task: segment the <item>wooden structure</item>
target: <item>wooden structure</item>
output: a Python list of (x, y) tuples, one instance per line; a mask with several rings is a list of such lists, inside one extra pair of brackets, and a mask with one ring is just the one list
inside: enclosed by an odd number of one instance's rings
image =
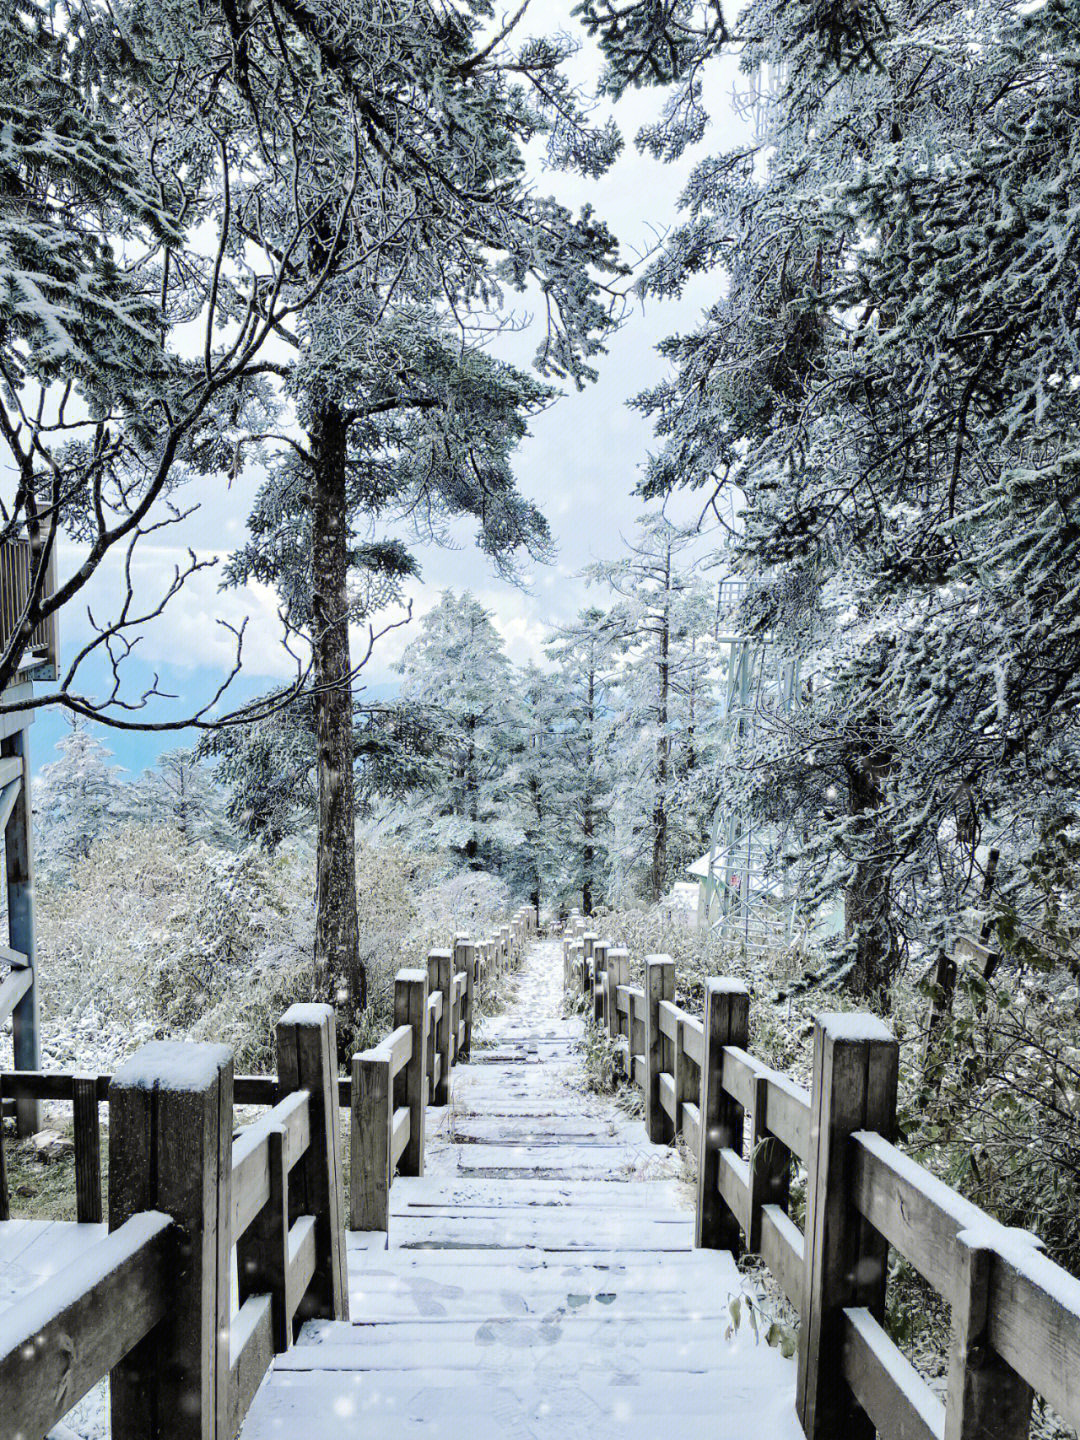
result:
[(581, 1085), (580, 1016), (565, 1014), (556, 942), (531, 945), (509, 1003), (486, 1019), (470, 1064), (453, 1069), (450, 1108), (428, 1115), (425, 1176), (398, 1178), (391, 1193), (389, 1248), (373, 1248), (368, 1237), (350, 1234), (350, 1320), (311, 1323), (288, 1353), (277, 1358), (248, 1414), (241, 1440), (401, 1440), (402, 1435), (477, 1440), (653, 1440), (666, 1427), (685, 1440), (801, 1440), (793, 1406), (795, 1365), (778, 1351), (755, 1345), (748, 1325), (731, 1341), (728, 1301), (741, 1282), (730, 1254), (693, 1247), (694, 1221), (676, 1155), (643, 1139), (642, 1128), (611, 1096), (585, 1093)]
[[(1040, 1394), (1071, 1427), (1080, 1426), (1080, 1282), (1043, 1256), (1036, 1235), (1004, 1228), (893, 1145), (899, 1047), (887, 1028), (872, 1016), (848, 1013), (819, 1015), (815, 1022), (812, 1085), (809, 1091), (755, 1059), (749, 1050), (749, 995), (740, 981), (708, 980), (703, 1018), (694, 1017), (674, 1002), (674, 964), (664, 956), (645, 957), (645, 986), (632, 986), (594, 937), (569, 935), (563, 942), (566, 982), (623, 1046), (626, 1073), (643, 1091), (651, 1139), (682, 1137), (698, 1157), (697, 1244), (760, 1254), (800, 1318), (797, 1412), (808, 1440), (864, 1440), (1022, 1440), (1028, 1436), (1033, 1396)], [(953, 1335), (946, 1403), (942, 1403), (889, 1339), (883, 1327), (888, 1252), (901, 1254), (952, 1308)], [(792, 1166), (806, 1171), (806, 1229), (800, 1230), (787, 1211)], [(987, 964), (986, 946), (965, 939), (956, 946), (958, 957)]]
[[(34, 873), (31, 819), (29, 727), (34, 717), (31, 710), (10, 710), (0, 715), (0, 826), (4, 838), (8, 932), (7, 945), (0, 944), (0, 1026), (12, 1022), (14, 1062), (19, 1069), (36, 1070), (40, 1063), (39, 1013), (35, 971)], [(29, 539), (11, 539), (0, 544), (0, 652), (21, 624), (34, 569), (34, 551)], [(31, 633), (24, 662), (15, 678), (0, 697), (7, 706), (32, 698), (34, 681), (56, 680), (58, 659), (55, 616)], [(29, 1135), (39, 1127), (38, 1105), (26, 1096), (17, 1105), (16, 1122), (19, 1135)], [(52, 585), (51, 558), (45, 593)]]
[[(677, 1004), (672, 960), (645, 956), (642, 986), (629, 984), (629, 954), (576, 923), (563, 945), (564, 978), (623, 1051), (627, 1074), (642, 1088), (653, 1149), (682, 1138), (699, 1157), (696, 1215), (601, 1219), (576, 1185), (602, 1181), (643, 1143), (610, 1120), (591, 1120), (587, 1101), (544, 1073), (563, 1039), (510, 1031), (471, 1092), (482, 1105), (439, 1112), (461, 1147), (455, 1182), (399, 1194), (422, 1182), (428, 1105), (466, 1050), (478, 987), (520, 961), (536, 928), (534, 912), (520, 912), (492, 941), (462, 938), (397, 978), (394, 1030), (380, 1046), (357, 1057), (349, 1077), (336, 1076), (333, 1013), (325, 1006), (294, 1006), (279, 1023), (277, 1075), (236, 1078), (224, 1047), (160, 1043), (145, 1048), (106, 1082), (110, 1155), (108, 1228), (88, 1226), (88, 1243), (58, 1275), (0, 1313), (0, 1440), (37, 1440), (102, 1376), (112, 1373), (113, 1440), (234, 1440), (256, 1393), (249, 1438), (350, 1435), (355, 1405), (340, 1375), (380, 1368), (365, 1338), (373, 1320), (367, 1312), (338, 1334), (349, 1313), (347, 1247), (383, 1249), (393, 1218), (408, 1245), (471, 1247), (471, 1275), (481, 1279), (497, 1247), (615, 1248), (597, 1304), (617, 1303), (625, 1274), (644, 1272), (626, 1244), (652, 1251), (645, 1272), (660, 1274), (658, 1256), (689, 1246), (724, 1258), (746, 1246), (762, 1256), (801, 1319), (795, 1403), (768, 1434), (836, 1437), (893, 1440), (1019, 1440), (1028, 1435), (1033, 1396), (1041, 1394), (1068, 1425), (1080, 1423), (1080, 1283), (1041, 1254), (1036, 1237), (1002, 1227), (894, 1147), (898, 1044), (880, 1020), (850, 1012), (817, 1017), (810, 1090), (765, 1066), (749, 1049), (749, 995), (740, 981), (708, 980), (702, 1017)], [(684, 1433), (717, 1436), (714, 1371), (742, 1384), (724, 1357), (722, 1331), (692, 1329), (702, 1317), (720, 1322), (719, 1273), (705, 1261), (680, 1269), (676, 1333), (667, 1367), (681, 1376), (659, 1412), (682, 1420), (683, 1404), (705, 1407)], [(954, 1332), (944, 1403), (895, 1348), (883, 1327), (888, 1252), (899, 1252), (951, 1306)], [(372, 1434), (399, 1433), (398, 1403), (431, 1407), (416, 1419), (446, 1420), (463, 1398), (435, 1383), (385, 1383), (363, 1393), (388, 1409)], [(414, 1295), (428, 1318), (444, 1314), (444, 1300), (471, 1294), (437, 1268), (393, 1273), (385, 1296)], [(441, 1331), (434, 1350), (403, 1337), (391, 1370), (445, 1367), (457, 1332)], [(487, 1307), (507, 1292), (501, 1274), (463, 1312), (472, 1346), (497, 1342)], [(351, 1219), (357, 1235), (346, 1234), (338, 1111), (343, 1100), (351, 1111)], [(564, 1188), (523, 1194), (510, 1223), (497, 1204), (509, 1181), (541, 1177)], [(499, 1384), (473, 1396), (493, 1440), (508, 1392)], [(13, 1094), (61, 1093), (58, 1077), (2, 1077)], [(806, 1223), (801, 1229), (788, 1210), (793, 1169), (806, 1171)], [(506, 1339), (510, 1350), (558, 1341), (566, 1316), (551, 1331)], [(256, 1123), (234, 1133), (235, 1105), (267, 1106)], [(98, 1079), (81, 1087), (86, 1111), (99, 1102)], [(600, 1347), (620, 1344), (617, 1327), (596, 1332)], [(571, 1279), (570, 1310), (588, 1302)], [(307, 1391), (302, 1376), (338, 1376)], [(560, 1206), (550, 1223), (537, 1208)], [(582, 1331), (567, 1346), (581, 1356)], [(766, 1351), (751, 1368), (773, 1365)]]
[[(430, 1005), (427, 971), (402, 971), (396, 980), (396, 1028), (380, 1048), (356, 1059), (351, 1079), (337, 1077), (334, 1011), (326, 1005), (294, 1005), (277, 1025), (277, 1075), (234, 1077), (231, 1053), (223, 1046), (165, 1042), (147, 1045), (110, 1077), (10, 1072), (0, 1077), (0, 1090), (17, 1101), (72, 1100), (76, 1115), (76, 1182), (80, 1221), (101, 1219), (99, 1104), (109, 1106), (108, 1229), (87, 1223), (81, 1252), (58, 1276), (0, 1312), (0, 1440), (40, 1440), (99, 1379), (111, 1376), (112, 1440), (232, 1440), (273, 1357), (288, 1350), (305, 1320), (348, 1317), (340, 1106), (352, 1109), (353, 1222), (373, 1229), (372, 1196), (387, 1191), (396, 1166), (413, 1175), (422, 1173), (427, 1042), (439, 1016), (452, 1017), (457, 1029), (447, 1052), (452, 1066), (471, 1027), (475, 989), (518, 962), (536, 926), (535, 911), (520, 911), (498, 937), (475, 945), (462, 937), (452, 953), (472, 957), (473, 970), (454, 974), (443, 1005)], [(267, 1106), (262, 1118), (234, 1133), (234, 1106)]]

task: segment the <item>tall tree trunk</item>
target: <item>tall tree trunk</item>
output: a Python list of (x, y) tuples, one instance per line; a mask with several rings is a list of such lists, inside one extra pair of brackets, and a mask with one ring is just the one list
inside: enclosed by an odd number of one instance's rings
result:
[(318, 990), (326, 999), (347, 1006), (353, 1021), (366, 1004), (366, 972), (359, 955), (354, 817), (353, 716), (348, 615), (348, 530), (346, 496), (346, 457), (347, 423), (336, 403), (326, 401), (317, 408), (309, 437), (314, 473), (312, 528), (314, 680), (317, 688), (316, 717), (318, 795), (317, 897), (315, 961)]
[(881, 783), (885, 768), (881, 756), (866, 752), (853, 756), (846, 764), (850, 811), (859, 819), (854, 873), (845, 893), (845, 933), (855, 961), (847, 985), (855, 994), (886, 1005), (898, 958), (895, 935), (891, 921), (891, 850), (876, 818), (885, 797)]
[(476, 726), (476, 717), (470, 716), (466, 721), (468, 740), (464, 769), (464, 789), (466, 801), (466, 815), (470, 825), (469, 836), (464, 851), (470, 869), (481, 868), (479, 862), (479, 843), (477, 837), (477, 830), (479, 817), (478, 798), (479, 781), (477, 771), (475, 730)]
[(588, 676), (587, 709), (588, 735), (585, 760), (585, 791), (583, 796), (582, 815), (583, 848), (582, 855), (582, 913), (586, 916), (592, 915), (594, 898), (593, 893), (595, 854), (594, 838), (595, 824), (593, 777), (595, 762), (594, 732), (595, 728), (595, 670), (590, 668)]
[(668, 815), (667, 810), (670, 743), (668, 733), (670, 673), (670, 613), (671, 555), (669, 550), (667, 556), (664, 604), (658, 638), (658, 671), (657, 716), (658, 728), (653, 818), (652, 823), (653, 835), (652, 858), (650, 872), (650, 898), (655, 902), (661, 899), (666, 885), (668, 862)]

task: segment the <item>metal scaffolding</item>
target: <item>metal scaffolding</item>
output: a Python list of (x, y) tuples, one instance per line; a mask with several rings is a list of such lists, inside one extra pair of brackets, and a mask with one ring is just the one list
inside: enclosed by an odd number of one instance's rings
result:
[[(699, 922), (718, 932), (723, 939), (749, 953), (789, 946), (795, 937), (796, 894), (776, 856), (785, 838), (775, 826), (761, 826), (743, 806), (721, 799), (713, 819), (709, 850), (693, 869), (700, 886)], [(764, 713), (789, 713), (798, 702), (799, 659), (781, 655), (769, 640), (734, 633), (725, 633), (747, 583), (736, 578), (721, 581), (718, 599), (716, 642), (726, 661), (726, 680), (722, 702), (722, 746), (735, 751)]]

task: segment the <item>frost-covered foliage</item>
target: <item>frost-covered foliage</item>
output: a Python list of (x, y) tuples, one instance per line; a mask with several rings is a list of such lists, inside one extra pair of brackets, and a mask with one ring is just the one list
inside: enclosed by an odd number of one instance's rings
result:
[[(38, 887), (38, 933), (45, 1060), (49, 1068), (109, 1070), (137, 1046), (154, 1037), (211, 1039), (232, 1045), (240, 1071), (267, 1072), (274, 1064), (274, 1026), (289, 1004), (314, 996), (314, 855), (310, 834), (284, 843), (272, 855), (257, 845), (236, 849), (185, 836), (174, 823), (114, 820), (60, 877), (44, 876)], [(455, 932), (486, 933), (505, 919), (509, 896), (501, 880), (478, 871), (446, 876), (437, 859), (381, 843), (361, 843), (358, 848), (358, 903), (364, 959), (370, 978), (370, 1006), (352, 1043), (375, 1043), (393, 1022), (393, 976), (402, 967), (421, 964), (429, 949), (448, 946)]]
[(470, 594), (446, 591), (424, 619), (419, 637), (404, 651), (400, 715), (411, 713), (429, 740), (430, 750), (409, 794), (378, 806), (379, 834), (400, 837), (467, 867), (494, 870), (517, 895), (543, 907), (581, 906), (588, 913), (610, 894), (659, 896), (705, 844), (714, 797), (709, 763), (714, 749), (718, 664), (713, 641), (715, 606), (708, 587), (684, 554), (691, 538), (660, 517), (646, 521), (626, 560), (590, 570), (590, 579), (609, 608), (593, 607), (550, 635), (546, 665), (513, 665), (489, 616)]
[(131, 823), (109, 826), (61, 883), (42, 883), (38, 889), (39, 955), (46, 1054), (50, 1068), (90, 1067), (108, 1070), (140, 1042), (161, 1036), (219, 1038), (237, 1046), (238, 1065), (258, 1069), (266, 1062), (274, 1020), (290, 999), (310, 997), (311, 919), (310, 854), (298, 847), (270, 858), (256, 850), (228, 851), (201, 841), (187, 843), (173, 826)]
[(594, 606), (580, 612), (575, 621), (557, 630), (546, 648), (551, 668), (545, 709), (539, 714), (547, 737), (546, 809), (552, 817), (555, 862), (553, 868), (554, 890), (561, 900), (590, 915), (607, 888), (614, 858), (614, 832), (610, 813), (616, 770), (611, 721), (616, 665), (615, 646), (602, 609)]
[(110, 763), (112, 752), (92, 734), (83, 720), (73, 716), (70, 733), (56, 743), (62, 758), (44, 765), (32, 788), (37, 863), (47, 879), (60, 884), (76, 862), (86, 859), (94, 843), (118, 823), (132, 821), (165, 826), (183, 843), (205, 838), (228, 848), (236, 839), (225, 813), (225, 795), (214, 774), (191, 751), (179, 749), (166, 752), (137, 780), (124, 779), (124, 768)]
[[(664, 344), (673, 372), (638, 399), (663, 441), (643, 484), (652, 497), (682, 485), (701, 487), (739, 514), (732, 556), (750, 580), (739, 626), (803, 658), (804, 689), (791, 721), (761, 724), (722, 782), (762, 822), (788, 818), (809, 904), (836, 887), (846, 891), (852, 981), (867, 992), (887, 988), (911, 940), (933, 940), (956, 927), (983, 890), (989, 846), (1002, 854), (991, 911), (1030, 920), (1040, 901), (1023, 883), (1024, 870), (1075, 812), (1080, 654), (1075, 583), (1080, 429), (1077, 230), (1080, 165), (1075, 118), (1077, 5), (1061, 0), (1032, 8), (1000, 3), (925, 8), (897, 0), (878, 6), (800, 6), (756, 0), (738, 18), (744, 66), (756, 88), (757, 139), (697, 164), (684, 194), (685, 215), (643, 283), (651, 295), (678, 294), (691, 276), (716, 273), (716, 297), (699, 327)], [(688, 86), (723, 34), (701, 28), (706, 9), (675, 5), (658, 26), (688, 24), (671, 73), (629, 66), (647, 6), (605, 32), (616, 86), (638, 79)], [(677, 141), (697, 135), (699, 121), (676, 106), (664, 124)]]
[(69, 733), (55, 745), (62, 758), (44, 765), (32, 791), (38, 864), (46, 876), (60, 876), (89, 854), (91, 846), (107, 828), (132, 816), (138, 807), (137, 788), (122, 779), (123, 767), (109, 763), (113, 754), (79, 721), (74, 722)]

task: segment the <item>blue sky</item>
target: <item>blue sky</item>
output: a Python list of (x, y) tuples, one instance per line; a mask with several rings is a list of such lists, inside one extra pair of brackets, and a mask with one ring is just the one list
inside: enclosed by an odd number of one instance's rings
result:
[[(514, 660), (538, 659), (548, 625), (570, 618), (587, 598), (580, 572), (591, 560), (615, 558), (644, 506), (633, 492), (652, 439), (648, 422), (626, 406), (629, 399), (664, 373), (655, 345), (673, 331), (689, 329), (716, 292), (718, 280), (709, 276), (675, 302), (635, 307), (599, 364), (599, 380), (582, 393), (570, 392), (536, 421), (519, 451), (517, 469), (521, 489), (546, 513), (559, 551), (553, 565), (533, 567), (520, 587), (499, 579), (462, 530), (455, 548), (421, 547), (422, 579), (411, 589), (415, 616), (420, 617), (445, 587), (471, 590), (490, 610)], [(155, 705), (161, 715), (187, 713), (214, 689), (231, 663), (232, 642), (218, 621), (248, 619), (245, 671), (234, 692), (244, 700), (288, 675), (290, 662), (281, 647), (272, 593), (219, 591), (217, 572), (209, 569), (190, 580), (162, 618), (147, 628), (128, 670), (133, 693), (157, 670), (163, 687), (179, 698)], [(656, 93), (632, 94), (613, 109), (627, 142), (623, 155), (599, 182), (537, 168), (535, 185), (575, 209), (588, 202), (618, 235), (627, 258), (646, 250), (676, 218), (678, 195), (696, 158), (744, 139), (747, 127), (731, 107), (732, 90), (748, 88), (733, 61), (715, 66), (706, 91), (714, 122), (703, 144), (674, 166), (638, 154), (632, 140), (639, 125), (655, 117), (662, 98)], [(142, 547), (139, 564), (148, 589), (159, 586), (190, 544), (202, 558), (223, 557), (241, 541), (259, 473), (254, 468), (227, 487), (223, 481), (202, 488), (198, 512), (154, 547)], [(99, 733), (120, 764), (136, 774), (162, 750), (194, 740), (194, 735)], [(416, 626), (415, 622), (382, 641), (367, 672), (369, 685), (382, 694), (395, 685), (394, 666)], [(50, 758), (67, 725), (56, 711), (44, 711), (33, 728), (34, 769)], [(531, 32), (573, 26), (565, 0), (534, 0), (529, 12)], [(84, 608), (61, 616), (61, 656), (66, 661), (90, 633)], [(540, 339), (532, 323), (521, 333), (500, 337), (498, 354), (527, 365)], [(88, 602), (103, 609), (115, 595), (118, 573), (115, 567), (95, 585)], [(83, 690), (100, 694), (107, 683), (103, 669), (91, 663), (86, 669)], [(694, 500), (685, 496), (668, 507), (675, 519), (697, 518)], [(576, 63), (583, 81), (596, 71), (596, 58), (585, 50)], [(528, 312), (527, 299), (516, 306), (519, 319)]]

